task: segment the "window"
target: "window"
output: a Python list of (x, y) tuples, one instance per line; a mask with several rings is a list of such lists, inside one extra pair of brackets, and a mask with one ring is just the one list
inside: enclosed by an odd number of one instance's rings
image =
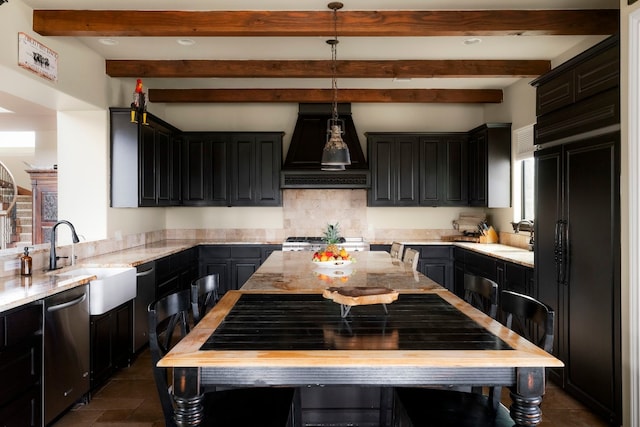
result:
[(533, 124), (519, 129), (514, 130), (514, 139), (516, 147), (514, 175), (514, 204), (513, 215), (514, 223), (524, 219), (533, 221), (535, 216), (534, 205), (535, 174), (533, 152), (534, 152), (533, 135)]
[(16, 149), (35, 148), (35, 132), (31, 131), (5, 131), (0, 133), (0, 148), (9, 148)]
[(534, 158), (519, 160), (521, 171), (521, 219), (534, 220), (535, 215), (534, 210), (534, 187), (535, 179)]

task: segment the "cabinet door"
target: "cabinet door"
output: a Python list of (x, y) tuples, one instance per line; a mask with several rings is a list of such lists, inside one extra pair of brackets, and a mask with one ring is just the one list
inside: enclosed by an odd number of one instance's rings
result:
[(440, 139), (437, 135), (420, 137), (420, 204), (424, 206), (440, 206), (442, 193), (441, 189), (444, 185), (440, 180), (444, 178), (440, 172), (444, 169), (440, 166), (441, 158), (441, 154), (443, 148)]
[(255, 149), (256, 145), (255, 140), (255, 136), (250, 134), (245, 135), (241, 134), (232, 136), (231, 155), (230, 181), (229, 183), (231, 188), (229, 202), (229, 206), (247, 206), (254, 205), (256, 200), (256, 160)]
[(384, 136), (376, 136), (368, 138), (368, 156), (371, 172), (371, 188), (368, 192), (368, 202), (369, 206), (394, 206), (396, 195), (395, 190), (396, 186), (395, 163), (395, 140), (392, 136)]
[(227, 206), (229, 195), (227, 173), (228, 155), (226, 135), (214, 133), (196, 133), (188, 134), (184, 143), (183, 155), (182, 187), (183, 201), (184, 205), (208, 206)]
[(208, 192), (210, 184), (209, 174), (211, 163), (211, 145), (203, 138), (199, 138), (190, 136), (185, 140), (184, 149), (182, 179), (182, 196), (184, 204), (189, 205), (196, 205), (203, 204), (208, 200), (209, 196)]
[(441, 165), (439, 173), (440, 190), (439, 203), (440, 206), (463, 206), (468, 204), (468, 140), (466, 135), (457, 135), (443, 135), (443, 140), (440, 144), (439, 164)]
[(139, 173), (139, 206), (156, 206), (156, 179), (155, 166), (156, 162), (155, 143), (155, 132), (151, 126), (140, 126)]
[(282, 164), (282, 134), (260, 134), (256, 136), (256, 147), (255, 151), (256, 159), (255, 164), (256, 192), (255, 204), (261, 206), (282, 206), (282, 191), (280, 188), (280, 172)]
[(132, 350), (132, 319), (133, 315), (132, 308), (132, 302), (130, 301), (114, 309), (113, 326), (113, 353), (114, 365), (116, 368), (120, 368), (128, 366), (131, 360)]
[(403, 137), (397, 137), (395, 150), (396, 154), (395, 164), (396, 186), (396, 205), (401, 206), (414, 206), (418, 205), (419, 197), (419, 146), (415, 137)]
[(511, 207), (511, 123), (488, 123), (470, 131), (468, 153), (469, 165), (469, 205), (496, 208), (502, 208)]
[(248, 258), (246, 259), (235, 259), (231, 261), (232, 276), (233, 286), (232, 284), (234, 290), (240, 289), (259, 267), (260, 265), (260, 258)]
[(170, 184), (169, 205), (180, 205), (182, 201), (182, 168), (183, 140), (174, 136), (171, 139), (171, 143), (170, 147), (171, 151), (170, 180)]
[(372, 186), (368, 193), (368, 200), (369, 206), (417, 206), (419, 199), (419, 146), (417, 136), (413, 135), (389, 134), (371, 135), (368, 141), (369, 145), (369, 159), (371, 171)]
[(420, 138), (420, 206), (467, 206), (469, 198), (467, 172), (467, 151), (468, 143), (466, 134), (434, 134)]
[[(535, 217), (534, 230), (535, 240), (534, 253), (535, 279), (537, 291), (537, 298), (557, 311), (560, 307), (560, 297), (559, 290), (556, 246), (557, 242), (556, 233), (560, 230), (562, 215), (562, 165), (561, 148), (559, 146), (535, 152)], [(559, 318), (554, 327), (554, 354), (558, 356), (559, 348), (558, 341), (559, 335)], [(551, 373), (561, 373), (560, 369)]]
[(91, 330), (91, 388), (101, 384), (107, 379), (114, 369), (112, 353), (113, 344), (112, 323), (113, 312), (110, 311), (101, 315), (91, 316), (91, 320), (90, 324)]
[(567, 267), (565, 277), (564, 296), (561, 307), (564, 322), (561, 338), (561, 357), (568, 362), (565, 368), (567, 387), (589, 397), (594, 403), (613, 417), (621, 412), (620, 319), (620, 242), (619, 157), (618, 150), (619, 132), (591, 139), (583, 144), (568, 145), (565, 149), (565, 171), (564, 216), (567, 222), (565, 232), (567, 243)]
[(469, 143), (469, 204), (472, 206), (487, 206), (487, 175), (486, 171), (487, 163), (487, 131), (483, 130), (472, 134)]
[(156, 193), (156, 206), (167, 206), (170, 204), (171, 190), (171, 180), (172, 172), (171, 163), (172, 157), (171, 140), (171, 136), (169, 131), (157, 125), (154, 130), (155, 161)]

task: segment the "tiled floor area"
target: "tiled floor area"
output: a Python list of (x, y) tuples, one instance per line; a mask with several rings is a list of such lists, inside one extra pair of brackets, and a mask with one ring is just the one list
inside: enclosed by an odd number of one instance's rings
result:
[[(89, 404), (75, 407), (54, 424), (53, 427), (161, 427), (165, 425), (151, 370), (151, 360), (148, 350), (138, 356), (131, 367), (121, 370), (103, 387), (94, 394)], [(606, 423), (594, 415), (552, 383), (549, 382), (543, 404), (543, 420), (540, 427), (608, 427)]]

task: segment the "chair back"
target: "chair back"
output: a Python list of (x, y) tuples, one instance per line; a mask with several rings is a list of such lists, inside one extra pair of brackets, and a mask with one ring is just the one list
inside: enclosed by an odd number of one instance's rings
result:
[(555, 313), (551, 307), (529, 296), (511, 291), (503, 290), (501, 294), (501, 298), (500, 305), (502, 310), (506, 315), (506, 326), (515, 331), (527, 339), (533, 342), (551, 354), (553, 347)]
[(170, 385), (168, 380), (167, 369), (156, 367), (159, 360), (178, 342), (190, 331), (188, 322), (191, 305), (190, 290), (183, 290), (168, 295), (152, 303), (148, 307), (149, 331), (149, 340), (150, 352), (153, 364), (153, 372), (165, 419), (166, 426), (176, 426), (173, 417), (174, 411), (173, 400), (169, 390)]
[(496, 282), (486, 278), (465, 273), (464, 278), (464, 300), (486, 314), (495, 319), (497, 314), (498, 302), (498, 286)]
[(404, 252), (403, 261), (407, 266), (411, 266), (412, 270), (416, 271), (417, 269), (419, 257), (419, 252), (416, 250), (411, 248), (407, 248)]
[(219, 273), (213, 273), (194, 280), (191, 285), (191, 302), (194, 324), (197, 324), (206, 313), (211, 308), (216, 304), (219, 299), (218, 291), (219, 287)]
[(403, 252), (404, 246), (402, 243), (397, 242), (393, 242), (390, 249), (390, 254), (391, 258), (398, 259), (402, 260), (403, 256)]

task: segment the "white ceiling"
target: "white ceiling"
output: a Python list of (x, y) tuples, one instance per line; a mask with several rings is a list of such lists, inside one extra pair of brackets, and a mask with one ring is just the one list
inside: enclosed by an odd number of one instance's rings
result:
[[(605, 38), (600, 36), (530, 36), (482, 37), (482, 42), (474, 45), (463, 44), (465, 37), (419, 37), (411, 38), (359, 37), (343, 38), (338, 34), (340, 42), (337, 49), (338, 59), (534, 59), (552, 60), (577, 47), (586, 48)], [(98, 38), (81, 37), (81, 41), (106, 59), (281, 59), (331, 59), (330, 49), (324, 37), (294, 37), (193, 38), (195, 45), (181, 46), (175, 37), (115, 37), (116, 45), (108, 46), (100, 43)], [(327, 10), (328, 0), (182, 0), (98, 0), (87, 1), (66, 0), (21, 0), (34, 9), (174, 10), (178, 4), (181, 10)], [(470, 9), (618, 9), (619, 0), (384, 0), (343, 0), (345, 10), (431, 10), (440, 9), (457, 10)], [(330, 82), (324, 79), (145, 79), (146, 88), (330, 88)], [(342, 88), (466, 88), (501, 89), (513, 84), (516, 78), (439, 79), (414, 79), (409, 82), (394, 82), (389, 79), (340, 79), (337, 84)], [(9, 98), (0, 93), (0, 106), (22, 113), (44, 113), (32, 105)], [(5, 121), (0, 113), (0, 128)]]

